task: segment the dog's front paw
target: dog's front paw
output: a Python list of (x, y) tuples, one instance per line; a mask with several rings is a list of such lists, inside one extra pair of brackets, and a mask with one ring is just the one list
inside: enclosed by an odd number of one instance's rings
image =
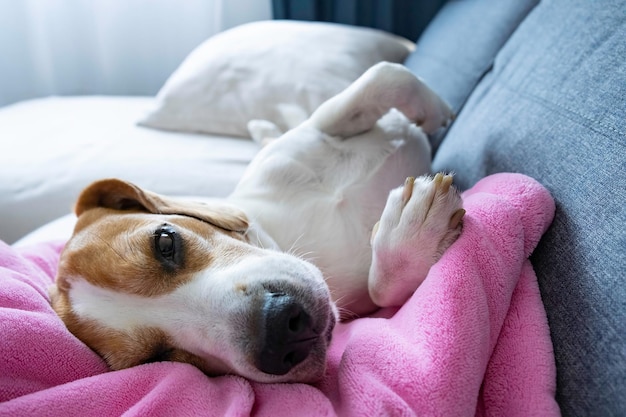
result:
[(454, 242), (461, 232), (463, 217), (465, 213), (459, 193), (452, 185), (452, 175), (437, 174), (433, 177), (408, 178), (403, 186), (391, 191), (379, 223), (375, 227), (372, 233), (372, 263), (370, 269), (368, 285), (370, 296), (375, 303), (380, 306), (400, 305), (405, 302), (423, 281), (432, 265), (440, 259), (446, 249)]

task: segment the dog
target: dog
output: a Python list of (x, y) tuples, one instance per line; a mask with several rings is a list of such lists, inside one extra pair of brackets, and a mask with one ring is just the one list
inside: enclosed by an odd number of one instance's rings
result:
[(449, 123), (453, 115), (446, 103), (408, 70), (399, 64), (380, 63), (368, 70), (344, 91), (324, 103), (303, 123), (263, 147), (247, 169), (233, 193), (227, 199), (192, 202), (159, 195), (122, 180), (106, 179), (93, 183), (81, 193), (75, 206), (77, 225), (61, 256), (56, 281), (50, 292), (52, 306), (70, 331), (96, 352), (115, 370), (156, 361), (177, 361), (193, 364), (208, 375), (236, 374), (258, 382), (315, 382), (325, 373), (326, 353), (337, 320), (368, 314), (379, 307), (400, 306), (416, 290), (432, 266), (461, 233), (464, 211), (459, 193), (452, 185), (452, 175), (430, 175), (430, 147), (426, 135)]

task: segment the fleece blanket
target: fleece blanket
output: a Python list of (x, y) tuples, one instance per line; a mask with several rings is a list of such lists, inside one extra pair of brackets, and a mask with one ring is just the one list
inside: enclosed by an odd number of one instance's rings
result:
[(113, 373), (97, 355), (69, 333), (50, 307), (47, 286), (52, 282), (63, 243), (49, 243), (23, 249), (0, 245), (0, 416), (148, 416), (402, 416), (547, 416), (560, 415), (555, 398), (556, 372), (548, 326), (535, 275), (528, 258), (552, 220), (555, 206), (547, 190), (530, 178), (516, 174), (498, 174), (485, 179), (463, 194), (466, 215), (462, 234), (432, 270), (413, 296), (400, 309), (384, 309), (373, 315), (337, 325), (329, 352), (326, 376), (317, 384), (258, 384), (237, 376), (208, 377), (190, 365), (168, 362), (147, 364)]

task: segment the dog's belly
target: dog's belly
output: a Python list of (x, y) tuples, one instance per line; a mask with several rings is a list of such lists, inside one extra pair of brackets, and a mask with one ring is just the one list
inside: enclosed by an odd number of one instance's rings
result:
[(264, 214), (254, 218), (271, 237), (281, 250), (293, 254), (314, 264), (320, 269), (330, 288), (332, 297), (339, 307), (358, 313), (372, 309), (367, 292), (367, 280), (371, 259), (371, 248), (369, 242), (372, 227), (377, 220), (376, 214), (383, 208), (371, 203), (367, 209), (363, 206), (359, 207), (356, 202), (317, 192), (301, 192), (293, 195), (289, 201), (284, 200), (280, 203), (290, 206), (288, 210), (278, 209), (275, 203), (264, 204), (256, 201), (248, 206)]
[(328, 137), (313, 129), (302, 126), (293, 130), (263, 150), (251, 165), (229, 200), (237, 205), (275, 241), (281, 250), (295, 254), (313, 263), (322, 271), (337, 305), (354, 313), (370, 311), (373, 305), (367, 293), (367, 280), (371, 259), (370, 235), (384, 208), (390, 190), (401, 185), (408, 176), (417, 176), (430, 172), (430, 148), (426, 136), (396, 110), (381, 119), (374, 129), (346, 140)]

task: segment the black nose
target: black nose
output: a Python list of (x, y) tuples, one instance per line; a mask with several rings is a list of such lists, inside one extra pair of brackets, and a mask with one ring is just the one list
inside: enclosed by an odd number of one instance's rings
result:
[(311, 317), (304, 309), (292, 296), (281, 293), (267, 293), (262, 307), (261, 322), (262, 347), (257, 360), (257, 367), (263, 372), (270, 374), (283, 375), (290, 371), (293, 367), (306, 359), (316, 342), (318, 335), (313, 329)]

